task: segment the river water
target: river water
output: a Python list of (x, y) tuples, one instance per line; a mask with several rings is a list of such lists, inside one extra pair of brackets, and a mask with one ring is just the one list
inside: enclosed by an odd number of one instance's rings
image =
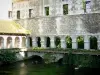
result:
[[(99, 75), (100, 74), (99, 72), (100, 70), (98, 71), (98, 69), (93, 69), (88, 68), (78, 69), (75, 70), (74, 68), (72, 71), (72, 68), (66, 68), (66, 66), (57, 64), (58, 63), (54, 64), (33, 64), (33, 62), (31, 61), (24, 61), (20, 62), (14, 63), (10, 65), (4, 65), (0, 66), (0, 75)], [(95, 74), (98, 72), (99, 74)], [(96, 70), (97, 72), (94, 71)], [(68, 72), (70, 73), (67, 73)]]

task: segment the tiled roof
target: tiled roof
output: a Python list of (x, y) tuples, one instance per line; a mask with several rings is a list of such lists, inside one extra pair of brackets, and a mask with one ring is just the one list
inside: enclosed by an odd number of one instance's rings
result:
[(25, 29), (19, 24), (13, 21), (9, 21), (8, 19), (8, 21), (4, 20), (0, 20), (0, 33), (13, 34), (30, 34), (30, 31), (29, 31)]

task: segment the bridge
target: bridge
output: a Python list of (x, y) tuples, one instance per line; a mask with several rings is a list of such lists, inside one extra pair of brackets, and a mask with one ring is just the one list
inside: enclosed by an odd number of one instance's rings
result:
[(100, 51), (98, 50), (69, 50), (71, 49), (67, 50), (61, 50), (63, 49), (59, 50), (53, 50), (49, 49), (39, 50), (35, 50), (29, 49), (23, 50), (23, 49), (19, 51), (17, 50), (16, 49), (17, 54), (17, 58), (20, 60), (22, 60), (26, 58), (30, 58), (37, 59), (35, 58), (39, 59), (38, 58), (42, 60), (44, 60), (48, 58), (50, 61), (51, 62), (58, 62), (62, 60), (66, 54), (73, 53), (71, 54), (75, 54), (86, 55), (84, 54), (89, 55), (95, 55), (99, 56), (100, 55)]

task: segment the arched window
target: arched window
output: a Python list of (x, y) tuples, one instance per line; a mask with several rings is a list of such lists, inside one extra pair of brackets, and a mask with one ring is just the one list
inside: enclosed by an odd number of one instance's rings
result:
[(2, 49), (4, 46), (4, 41), (3, 37), (0, 37), (0, 48)]
[(80, 37), (77, 37), (77, 41), (78, 49), (84, 49), (84, 38), (82, 36), (78, 36)]
[(32, 39), (33, 38), (29, 37), (29, 43), (30, 45), (28, 46), (32, 47)]
[(67, 48), (72, 48), (72, 40), (70, 36), (67, 36), (66, 38), (66, 42)]
[(55, 42), (56, 48), (61, 48), (61, 41), (59, 37), (55, 37)]
[(13, 38), (9, 37), (7, 39), (7, 48), (12, 48), (12, 39)]
[(48, 37), (46, 37), (46, 47), (50, 47), (50, 38)]
[(15, 47), (18, 48), (19, 48), (19, 41), (20, 43), (19, 37), (16, 37), (15, 40)]
[(41, 38), (39, 37), (37, 37), (37, 46), (40, 47), (41, 47)]
[(97, 49), (97, 38), (92, 36), (90, 38), (90, 49)]

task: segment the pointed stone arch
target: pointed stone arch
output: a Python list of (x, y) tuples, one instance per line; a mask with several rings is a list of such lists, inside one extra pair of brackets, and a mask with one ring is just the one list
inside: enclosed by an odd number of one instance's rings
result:
[(12, 39), (13, 38), (9, 37), (7, 39), (7, 48), (12, 48)]
[(95, 36), (91, 36), (90, 39), (90, 49), (97, 49), (97, 43), (98, 45), (97, 41), (97, 38)]
[(61, 41), (60, 37), (55, 37), (55, 44), (56, 48), (61, 48)]
[(68, 48), (72, 48), (72, 38), (69, 36), (67, 36), (65, 42), (66, 40), (66, 47)]
[(80, 49), (84, 49), (84, 40), (83, 36), (78, 36), (77, 39), (77, 48)]
[(0, 49), (4, 48), (4, 38), (2, 37), (0, 37)]

